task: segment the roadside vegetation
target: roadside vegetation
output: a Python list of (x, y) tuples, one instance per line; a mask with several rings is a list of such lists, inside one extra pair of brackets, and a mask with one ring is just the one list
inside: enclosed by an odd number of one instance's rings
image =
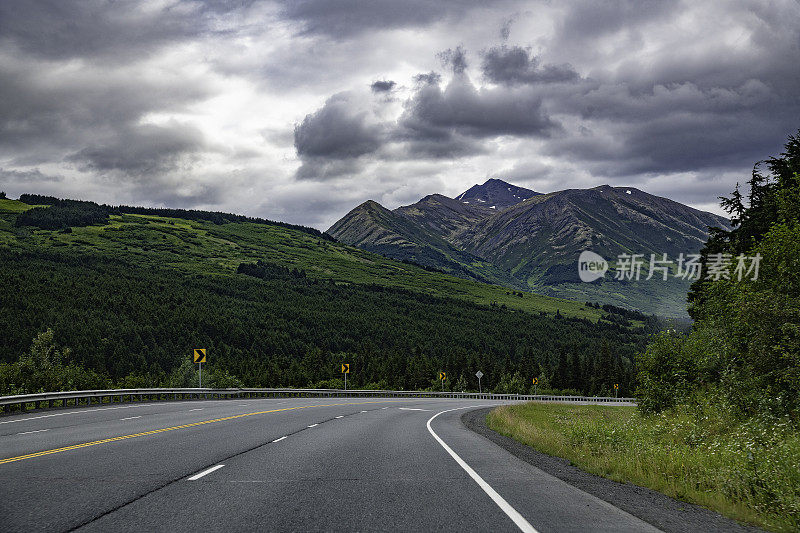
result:
[(713, 254), (729, 254), (734, 262), (739, 255), (762, 257), (758, 278), (700, 280), (691, 287), (689, 313), (696, 320), (690, 333), (667, 331), (655, 335), (642, 355), (636, 358), (638, 410), (585, 407), (527, 406), (497, 409), (488, 418), (489, 426), (547, 453), (561, 456), (590, 471), (622, 481), (630, 481), (776, 531), (800, 531), (800, 281), (800, 134), (789, 137), (784, 153), (755, 165), (746, 198), (737, 188), (730, 198), (722, 198), (722, 204), (732, 216), (733, 230), (713, 232), (702, 253), (704, 265), (709, 263)]
[(618, 407), (530, 404), (501, 407), (491, 412), (486, 419), (489, 427), (547, 454), (565, 458), (580, 469), (621, 482), (629, 482), (656, 490), (672, 497), (706, 507), (730, 517), (776, 531), (798, 531), (800, 524), (800, 435), (786, 419), (740, 419), (732, 409), (723, 409), (716, 403), (685, 405), (658, 414), (644, 415), (633, 407)]

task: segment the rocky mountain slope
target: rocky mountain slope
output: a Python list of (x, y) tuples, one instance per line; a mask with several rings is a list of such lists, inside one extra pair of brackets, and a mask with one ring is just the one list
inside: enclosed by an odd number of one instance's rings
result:
[(570, 189), (547, 194), (541, 194), (494, 179), (473, 187), (453, 199), (437, 194), (428, 196), (414, 204), (391, 211), (372, 201), (357, 207), (327, 231), (338, 240), (395, 258), (410, 260), (461, 276), (573, 299), (598, 301), (631, 307), (668, 316), (684, 316), (684, 300), (688, 283), (677, 279), (630, 282), (613, 280), (613, 273), (593, 284), (580, 283), (577, 272), (577, 258), (582, 250), (591, 250), (613, 262), (619, 254), (667, 254), (671, 258), (699, 251), (707, 237), (708, 227), (728, 227), (727, 219), (634, 188), (602, 186), (589, 189)]
[(500, 210), (509, 207), (529, 198), (541, 194), (531, 190), (510, 184), (504, 181), (495, 178), (487, 180), (483, 185), (475, 185), (454, 199), (465, 204), (483, 206), (488, 208)]

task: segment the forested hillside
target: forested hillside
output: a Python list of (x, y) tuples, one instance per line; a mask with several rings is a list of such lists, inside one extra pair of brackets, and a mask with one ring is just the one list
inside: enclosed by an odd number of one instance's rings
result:
[(42, 228), (49, 215), (18, 201), (0, 200), (0, 282), (3, 288), (0, 310), (0, 377), (1, 393), (30, 392), (41, 389), (110, 386), (194, 385), (196, 377), (188, 361), (191, 348), (207, 347), (209, 355), (208, 376), (216, 386), (338, 386), (340, 362), (350, 362), (352, 385), (412, 389), (433, 387), (438, 370), (448, 372), (447, 389), (477, 389), (474, 372), (484, 371), (484, 385), (498, 391), (527, 392), (535, 375), (544, 386), (586, 393), (610, 393), (612, 383), (620, 383), (623, 395), (634, 387), (634, 356), (657, 326), (655, 319), (609, 307), (590, 306), (530, 295), (455, 278), (346, 247), (302, 229), (251, 221), (211, 220), (170, 210), (170, 217), (109, 212), (104, 220), (92, 221), (62, 210), (80, 210), (79, 204), (55, 203), (59, 230)]
[[(705, 267), (716, 260), (727, 260), (731, 265), (729, 273), (714, 280), (705, 276), (692, 286), (690, 312), (696, 321), (691, 335), (664, 333), (649, 347), (642, 364), (640, 393), (645, 411), (662, 411), (688, 403), (711, 401), (722, 408), (731, 410), (737, 418), (764, 417), (790, 417), (797, 425), (800, 415), (800, 132), (789, 138), (783, 153), (756, 164), (748, 184), (750, 191), (746, 196), (736, 188), (731, 197), (722, 199), (722, 205), (730, 212), (735, 227), (730, 231), (716, 230), (702, 251)], [(759, 269), (744, 276), (736, 275), (733, 270), (739, 256), (760, 258)]]

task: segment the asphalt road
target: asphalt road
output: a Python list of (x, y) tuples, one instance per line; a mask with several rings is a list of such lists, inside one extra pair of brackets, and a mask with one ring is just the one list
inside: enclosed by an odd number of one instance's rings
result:
[(659, 531), (645, 522), (530, 465), (489, 440), (465, 428), (460, 419), (465, 410), (491, 402), (426, 399), (257, 399), (245, 400), (168, 402), (40, 412), (0, 418), (0, 530), (5, 531), (308, 531), (616, 531)]

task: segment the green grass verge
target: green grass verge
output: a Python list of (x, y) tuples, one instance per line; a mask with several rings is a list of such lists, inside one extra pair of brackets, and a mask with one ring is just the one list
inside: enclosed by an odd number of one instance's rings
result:
[(646, 418), (634, 407), (575, 406), (532, 404), (498, 407), (487, 415), (487, 427), (547, 454), (565, 458), (581, 469), (621, 482), (629, 482), (656, 490), (675, 498), (704, 506), (732, 518), (776, 531), (799, 531), (800, 525), (800, 435), (788, 421), (738, 421), (718, 406), (697, 406)]

